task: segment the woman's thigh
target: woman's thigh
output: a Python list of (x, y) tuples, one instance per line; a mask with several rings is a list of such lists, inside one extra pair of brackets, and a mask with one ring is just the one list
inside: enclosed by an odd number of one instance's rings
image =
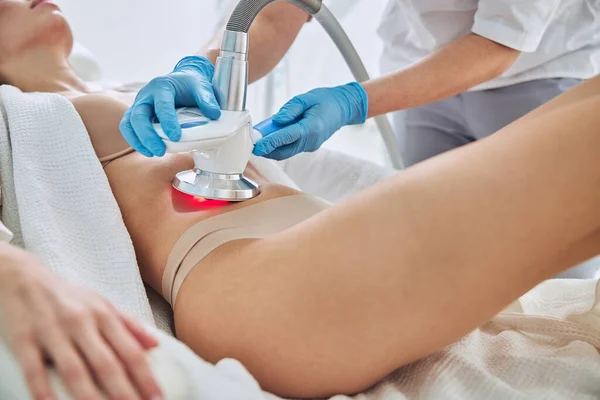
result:
[[(313, 274), (303, 274), (301, 265), (283, 263), (276, 267), (247, 261), (253, 259), (261, 259), (268, 250), (261, 242), (250, 242), (243, 244), (232, 242), (221, 247), (211, 254), (188, 275), (179, 293), (175, 309), (176, 336), (203, 358), (214, 364), (224, 358), (238, 359), (257, 380), (263, 389), (283, 397), (326, 397), (342, 393), (351, 394), (365, 389), (392, 371), (398, 363), (380, 346), (373, 345), (377, 338), (365, 340), (364, 332), (356, 332), (356, 326), (369, 326), (370, 320), (357, 320), (351, 313), (356, 308), (355, 299), (346, 298), (346, 287), (341, 291), (323, 282), (315, 286)], [(373, 325), (368, 328), (384, 331), (387, 327)], [(324, 271), (323, 278), (330, 280), (329, 272)]]

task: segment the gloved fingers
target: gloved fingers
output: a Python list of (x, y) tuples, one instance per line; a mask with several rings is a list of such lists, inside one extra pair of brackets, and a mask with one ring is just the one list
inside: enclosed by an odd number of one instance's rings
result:
[(278, 113), (273, 116), (274, 123), (284, 126), (292, 123), (298, 121), (305, 111), (317, 103), (317, 97), (309, 93), (304, 95), (294, 97), (281, 108)]
[(265, 120), (264, 120), (254, 126), (254, 129), (257, 130), (261, 133), (262, 137), (265, 137), (270, 135), (280, 130), (281, 128), (280, 126), (273, 123), (272, 117)]
[(187, 56), (180, 60), (175, 67), (173, 72), (191, 70), (195, 72), (199, 73), (205, 76), (207, 80), (212, 81), (214, 74), (215, 67), (206, 57), (198, 56)]
[(221, 110), (219, 105), (216, 99), (213, 88), (211, 83), (206, 83), (197, 86), (196, 90), (194, 90), (193, 95), (197, 105), (205, 116), (210, 119), (215, 120), (219, 119), (221, 115)]
[(274, 160), (279, 161), (285, 160), (294, 156), (303, 151), (299, 151), (300, 146), (295, 142), (294, 143), (282, 146), (263, 156), (263, 157)]
[(175, 109), (175, 103), (173, 93), (169, 91), (159, 91), (155, 94), (154, 101), (154, 110), (157, 117), (166, 136), (172, 141), (179, 141), (181, 138), (181, 129)]
[(154, 110), (153, 106), (149, 104), (142, 104), (133, 105), (134, 106), (131, 112), (130, 121), (134, 131), (143, 146), (156, 156), (163, 156), (166, 151), (166, 147), (154, 129), (151, 122), (151, 115), (153, 114)]
[(119, 127), (122, 134), (125, 139), (132, 148), (143, 155), (147, 157), (153, 157), (153, 155), (141, 142), (138, 138), (131, 124), (130, 118), (132, 107), (125, 112)]
[[(297, 122), (296, 124), (290, 125), (267, 136), (258, 141), (255, 146), (253, 152), (257, 156), (264, 156), (272, 152), (277, 148), (292, 144), (302, 138), (305, 133), (305, 128)], [(298, 152), (302, 152), (301, 148)]]

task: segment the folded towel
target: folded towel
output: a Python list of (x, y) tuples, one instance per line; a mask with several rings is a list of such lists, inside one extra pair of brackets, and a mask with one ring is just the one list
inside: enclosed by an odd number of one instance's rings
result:
[(138, 268), (132, 242), (123, 222), (119, 208), (112, 194), (108, 181), (96, 156), (83, 123), (70, 102), (62, 96), (42, 93), (24, 94), (14, 87), (2, 86), (0, 92), (5, 123), (0, 125), (0, 148), (2, 192), (2, 221), (14, 235), (13, 243), (21, 246), (36, 255), (58, 274), (73, 282), (83, 284), (101, 293), (121, 309), (152, 325), (152, 315)]

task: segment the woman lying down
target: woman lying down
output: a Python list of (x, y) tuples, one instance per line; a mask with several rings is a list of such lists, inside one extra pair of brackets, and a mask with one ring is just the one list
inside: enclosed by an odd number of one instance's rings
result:
[[(177, 336), (204, 359), (215, 362), (227, 356), (241, 361), (266, 390), (282, 396), (315, 397), (362, 391), (399, 367), (437, 351), (475, 329), (535, 285), (600, 252), (600, 129), (600, 78), (590, 80), (512, 124), (490, 138), (424, 162), (335, 207), (291, 188), (268, 183), (250, 164), (246, 175), (261, 184), (261, 195), (244, 203), (230, 204), (194, 201), (172, 190), (171, 181), (177, 172), (193, 168), (192, 157), (186, 153), (151, 159), (130, 150), (119, 132), (119, 122), (133, 99), (114, 92), (94, 92), (75, 76), (67, 61), (73, 40), (68, 25), (54, 6), (46, 3), (0, 0), (0, 75), (3, 82), (24, 90), (60, 93), (71, 101), (84, 122), (133, 240), (143, 279), (173, 306)], [(136, 355), (155, 344), (134, 322), (112, 310), (109, 327), (94, 323), (75, 333), (60, 325), (64, 347), (45, 346), (45, 325), (31, 321), (31, 337), (21, 344), (10, 340), (23, 316), (9, 318), (5, 335), (25, 371), (35, 399), (50, 395), (41, 360), (52, 361), (75, 398), (95, 398), (103, 390), (112, 399), (152, 398), (160, 393), (146, 365)], [(71, 286), (35, 265), (35, 259), (11, 245), (2, 246), (0, 268), (15, 275), (37, 271), (66, 294)], [(60, 317), (63, 305), (43, 298), (57, 295), (46, 289), (39, 300), (56, 308), (50, 311)], [(96, 304), (87, 292), (69, 296), (81, 304)], [(12, 299), (3, 294), (0, 301), (19, 303), (17, 290)], [(43, 285), (30, 275), (23, 285)], [(73, 351), (85, 342), (85, 351)], [(254, 239), (256, 231), (265, 238)], [(29, 263), (32, 268), (15, 268)]]

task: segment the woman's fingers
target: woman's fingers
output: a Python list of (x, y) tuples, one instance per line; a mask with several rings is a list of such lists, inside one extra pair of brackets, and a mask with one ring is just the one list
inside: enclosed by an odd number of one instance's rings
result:
[[(45, 329), (48, 333), (43, 339), (44, 349), (54, 363), (57, 371), (64, 383), (75, 399), (94, 399), (125, 400), (158, 399), (162, 398), (161, 390), (155, 381), (144, 348), (122, 320), (121, 313), (102, 298), (92, 297), (85, 305), (76, 307), (66, 304), (60, 306), (56, 325)], [(140, 332), (144, 329), (137, 326), (130, 318), (128, 322)], [(99, 397), (101, 390), (106, 397)]]
[(65, 330), (71, 330), (71, 327), (75, 326), (81, 323), (75, 316), (67, 320), (58, 323), (64, 324), (60, 329), (58, 324), (48, 327), (45, 332), (42, 332), (39, 339), (42, 342), (44, 351), (53, 363), (55, 368), (63, 383), (74, 399), (101, 399), (101, 395), (92, 378), (85, 363), (71, 341), (65, 334)]
[(117, 400), (124, 399), (129, 399), (134, 400), (140, 399), (120, 361), (112, 350), (101, 336), (95, 323), (91, 322), (82, 325), (74, 335), (75, 342), (80, 352), (84, 357), (92, 372), (96, 380), (103, 389), (108, 398)]
[(124, 325), (135, 338), (144, 349), (149, 350), (154, 348), (159, 345), (158, 340), (139, 322), (135, 319), (124, 313), (117, 310), (116, 311), (119, 317)]
[(52, 392), (45, 360), (49, 360), (73, 400), (121, 400), (162, 399), (161, 391), (154, 379), (145, 351), (157, 344), (139, 323), (123, 315), (107, 301), (90, 290), (75, 286), (51, 274), (41, 262), (28, 254), (17, 250), (14, 259), (2, 260), (8, 267), (0, 270), (0, 313), (4, 322), (0, 328), (0, 336), (5, 339), (16, 357), (25, 375), (31, 394), (35, 400), (53, 400), (57, 397)]
[(48, 374), (43, 360), (43, 356), (38, 344), (33, 334), (25, 333), (14, 340), (11, 344), (11, 348), (17, 359), (21, 367), (33, 399), (40, 400), (54, 400), (55, 398), (52, 392), (49, 382)]
[(146, 356), (146, 351), (123, 323), (121, 319), (114, 314), (110, 314), (103, 317), (99, 322), (101, 331), (103, 335), (121, 361), (144, 399), (153, 399), (160, 398), (162, 394), (161, 390), (156, 382), (150, 366), (150, 362)]

